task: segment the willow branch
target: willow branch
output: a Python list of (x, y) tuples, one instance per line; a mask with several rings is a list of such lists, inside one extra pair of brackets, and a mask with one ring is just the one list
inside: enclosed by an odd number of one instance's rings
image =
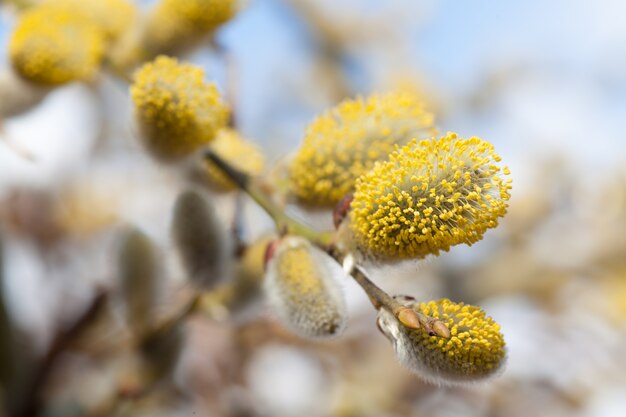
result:
[(16, 417), (29, 417), (39, 415), (42, 405), (42, 391), (46, 384), (57, 360), (63, 352), (67, 350), (71, 345), (91, 324), (97, 317), (102, 308), (105, 306), (108, 296), (108, 292), (102, 291), (94, 297), (89, 306), (75, 322), (70, 327), (58, 334), (44, 358), (24, 395), (23, 402), (13, 415)]
[(271, 201), (247, 175), (237, 170), (231, 166), (218, 155), (209, 149), (205, 151), (204, 158), (214, 164), (236, 184), (240, 188), (246, 192), (255, 202), (265, 210), (275, 223), (279, 231), (299, 235), (305, 237), (322, 246), (328, 246), (332, 240), (332, 234), (319, 232), (290, 217), (279, 207)]

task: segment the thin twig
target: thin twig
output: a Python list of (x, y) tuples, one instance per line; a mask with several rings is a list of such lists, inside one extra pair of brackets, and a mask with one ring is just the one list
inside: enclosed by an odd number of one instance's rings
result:
[(58, 334), (44, 357), (33, 378), (26, 390), (21, 404), (13, 415), (15, 417), (31, 417), (39, 415), (43, 404), (42, 392), (58, 359), (72, 344), (89, 326), (98, 315), (108, 298), (108, 293), (105, 291), (100, 291), (94, 297), (88, 307), (76, 321), (69, 327)]
[(204, 155), (207, 160), (213, 163), (236, 184), (240, 188), (245, 192), (270, 215), (276, 225), (277, 229), (302, 236), (322, 246), (328, 246), (332, 240), (332, 234), (319, 232), (288, 216), (282, 209), (278, 207), (251, 181), (249, 176), (237, 170), (231, 166), (218, 155), (209, 149), (205, 151)]
[(233, 215), (231, 230), (235, 245), (235, 253), (238, 257), (244, 252), (246, 247), (244, 237), (244, 201), (242, 192), (237, 191), (235, 198), (234, 217)]
[(351, 275), (356, 282), (361, 286), (368, 296), (376, 309), (384, 307), (394, 313), (403, 306), (395, 300), (387, 293), (371, 281), (360, 267), (355, 267), (352, 272)]

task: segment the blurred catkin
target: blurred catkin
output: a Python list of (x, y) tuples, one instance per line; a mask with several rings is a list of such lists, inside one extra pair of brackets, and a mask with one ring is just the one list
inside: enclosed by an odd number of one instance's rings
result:
[(219, 26), (232, 18), (237, 10), (237, 0), (160, 0), (148, 16), (143, 37), (143, 46), (150, 57), (160, 54), (176, 55), (196, 45)]
[(207, 289), (212, 287), (219, 282), (225, 279), (227, 265), (232, 252), (232, 246), (230, 238), (222, 222), (218, 217), (212, 205), (201, 195), (194, 191), (187, 191), (180, 194), (177, 199), (174, 208), (172, 230), (172, 236), (183, 265), (191, 282), (200, 287)]
[(349, 226), (356, 244), (361, 252), (374, 258), (388, 260), (418, 258), (448, 250), (452, 246), (463, 243), (470, 245), (480, 240), (486, 231), (497, 226), (499, 217), (505, 214), (509, 197), (510, 181), (503, 178), (509, 174), (508, 168), (499, 166), (500, 159), (491, 144), (477, 137), (466, 139), (450, 133), (438, 139), (415, 140), (391, 154), (388, 160), (377, 165), (369, 172), (359, 178), (351, 205)]
[(426, 138), (435, 134), (433, 115), (426, 110), (420, 97), (410, 93), (400, 92), (383, 94), (346, 100), (313, 121), (308, 127), (302, 144), (290, 165), (290, 191), (303, 203), (319, 206), (332, 206), (353, 190), (356, 179), (373, 167), (376, 161), (383, 160), (399, 145), (403, 145), (415, 138)]
[(122, 293), (125, 304), (128, 323), (134, 334), (140, 336), (152, 326), (153, 315), (159, 292), (161, 275), (159, 257), (157, 250), (149, 238), (143, 233), (135, 228), (126, 232), (122, 239), (118, 261)]
[(10, 40), (9, 51), (12, 66), (23, 78), (33, 83), (48, 86), (55, 86), (74, 81), (91, 80), (99, 70), (104, 50), (104, 34), (99, 28), (92, 24), (91, 20), (80, 12), (47, 4), (42, 4), (26, 11), (20, 18)]
[(330, 256), (301, 237), (289, 236), (279, 241), (275, 250), (267, 265), (267, 271), (264, 284), (269, 303), (280, 320), (293, 331), (304, 337), (318, 338), (339, 335), (346, 325), (346, 309), (342, 291), (338, 280), (347, 279), (340, 265)]
[(175, 161), (187, 156), (214, 139), (218, 130), (226, 125), (229, 112), (228, 108), (222, 101), (215, 85), (205, 82), (203, 70), (193, 65), (180, 63), (174, 58), (161, 56), (146, 64), (136, 72), (130, 90), (137, 122), (141, 138), (147, 151), (159, 160), (170, 162)]
[(454, 384), (481, 380), (493, 375), (502, 367), (506, 357), (505, 343), (499, 326), (478, 307), (455, 302), (445, 299), (421, 303), (408, 302), (404, 304), (429, 318), (438, 320), (446, 326), (450, 334), (449, 338), (439, 336), (429, 332), (423, 328), (411, 329), (401, 324), (392, 313), (383, 308), (379, 309), (378, 324), (384, 334), (390, 339), (400, 362), (426, 380), (440, 384)]

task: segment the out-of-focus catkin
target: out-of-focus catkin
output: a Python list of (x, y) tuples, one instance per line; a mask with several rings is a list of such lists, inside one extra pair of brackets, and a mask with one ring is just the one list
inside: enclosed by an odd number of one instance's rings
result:
[(374, 258), (389, 260), (420, 258), (448, 250), (452, 246), (463, 243), (470, 245), (480, 240), (486, 231), (497, 226), (499, 217), (505, 214), (509, 197), (510, 181), (503, 177), (509, 174), (508, 168), (499, 166), (501, 159), (495, 152), (493, 145), (477, 137), (466, 139), (451, 133), (438, 139), (414, 140), (390, 155), (389, 159), (376, 165), (372, 170), (358, 179), (349, 215), (349, 226), (354, 242), (361, 252)]
[(379, 327), (392, 343), (396, 354), (401, 363), (428, 381), (441, 384), (454, 384), (482, 380), (497, 373), (505, 361), (506, 353), (504, 339), (500, 331), (500, 326), (479, 307), (452, 302), (448, 298), (424, 303), (407, 302), (403, 303), (428, 318), (437, 319), (440, 325), (445, 325), (449, 331), (450, 337), (441, 337), (422, 328), (412, 329), (401, 324), (395, 316), (384, 308), (379, 309), (378, 322)]
[(290, 166), (290, 190), (300, 201), (309, 205), (322, 206), (332, 206), (353, 190), (356, 179), (374, 166), (375, 162), (384, 159), (399, 145), (403, 145), (415, 138), (425, 138), (435, 134), (433, 115), (427, 111), (419, 97), (410, 93), (396, 92), (345, 101), (316, 119), (307, 129), (304, 140)]
[(99, 28), (92, 24), (91, 20), (81, 13), (48, 4), (42, 4), (26, 11), (20, 18), (10, 40), (9, 51), (12, 66), (23, 78), (33, 83), (48, 86), (55, 86), (74, 81), (91, 80), (98, 71), (104, 51), (104, 34)]
[(187, 191), (180, 194), (177, 199), (174, 208), (172, 230), (172, 236), (183, 265), (191, 282), (203, 288), (210, 288), (225, 278), (228, 261), (232, 251), (231, 242), (222, 222), (217, 216), (213, 207), (203, 196), (194, 191)]
[(149, 238), (143, 233), (136, 229), (129, 229), (123, 237), (119, 251), (118, 268), (123, 298), (125, 303), (127, 318), (130, 327), (137, 336), (141, 337), (152, 325), (153, 314), (160, 290), (161, 273), (158, 252)]
[(170, 162), (178, 160), (192, 153), (212, 140), (219, 129), (225, 126), (229, 112), (228, 108), (222, 101), (215, 85), (205, 82), (203, 69), (189, 64), (182, 64), (173, 58), (161, 56), (146, 64), (135, 73), (134, 81), (130, 89), (139, 130), (146, 149), (157, 159)]
[(229, 20), (235, 15), (238, 5), (236, 0), (160, 0), (149, 15), (146, 22), (142, 42), (144, 48), (149, 55), (164, 54), (178, 54), (195, 45), (221, 25)]
[(346, 309), (341, 288), (337, 280), (346, 276), (338, 263), (327, 254), (313, 245), (305, 239), (293, 236), (288, 236), (279, 241), (273, 255), (268, 263), (264, 285), (268, 301), (278, 317), (286, 326), (303, 337), (320, 338), (338, 335), (343, 331), (346, 321)]

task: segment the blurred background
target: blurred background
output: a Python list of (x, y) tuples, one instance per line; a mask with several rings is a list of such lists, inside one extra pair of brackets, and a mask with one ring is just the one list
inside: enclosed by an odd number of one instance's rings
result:
[[(375, 313), (356, 284), (345, 283), (350, 313), (349, 329), (341, 338), (315, 343), (292, 335), (273, 320), (260, 299), (234, 312), (222, 307), (188, 320), (181, 354), (164, 383), (150, 392), (119, 397), (126, 389), (134, 393), (133, 357), (115, 350), (121, 313), (115, 299), (103, 325), (59, 353), (46, 371), (46, 383), (38, 387), (45, 402), (42, 413), (53, 416), (96, 415), (113, 402), (119, 404), (106, 415), (187, 416), (626, 416), (626, 75), (626, 4), (617, 0), (493, 1), (340, 0), (250, 0), (237, 16), (218, 30), (215, 39), (223, 53), (208, 44), (185, 56), (229, 93), (239, 130), (262, 148), (270, 168), (298, 147), (307, 124), (318, 114), (347, 97), (401, 88), (419, 92), (435, 114), (439, 130), (480, 137), (493, 143), (512, 173), (513, 185), (509, 214), (481, 242), (471, 247), (458, 247), (425, 262), (371, 271), (374, 279), (389, 292), (410, 294), (422, 300), (445, 297), (482, 306), (502, 327), (508, 349), (508, 364), (500, 376), (482, 384), (452, 388), (427, 385), (397, 364), (388, 341), (375, 328)], [(13, 371), (18, 375), (36, 374), (63, 333), (105, 288), (116, 288), (116, 250), (120, 226), (130, 224), (140, 227), (162, 250), (167, 278), (164, 306), (186, 290), (168, 237), (172, 205), (185, 180), (174, 170), (159, 166), (142, 152), (133, 128), (127, 84), (104, 73), (93, 83), (74, 83), (55, 90), (31, 111), (5, 120), (0, 145), (0, 226), (4, 257), (0, 326), (10, 327), (31, 369)], [(253, 203), (245, 201), (245, 239), (250, 242), (272, 231), (272, 223)], [(7, 1), (0, 5), (0, 65), (8, 67), (6, 48), (17, 15)], [(232, 219), (235, 198), (230, 194), (213, 196), (226, 223)], [(309, 220), (331, 224), (328, 212)], [(150, 0), (136, 4), (150, 8)]]

